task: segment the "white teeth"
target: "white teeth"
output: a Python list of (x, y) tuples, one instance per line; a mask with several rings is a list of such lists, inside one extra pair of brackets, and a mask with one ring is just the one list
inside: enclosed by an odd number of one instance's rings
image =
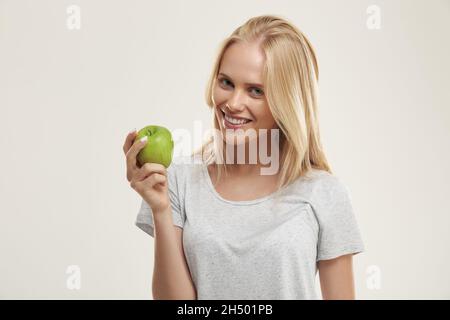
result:
[(248, 122), (251, 120), (248, 120), (232, 118), (225, 114), (225, 119), (231, 123), (236, 125), (240, 125)]

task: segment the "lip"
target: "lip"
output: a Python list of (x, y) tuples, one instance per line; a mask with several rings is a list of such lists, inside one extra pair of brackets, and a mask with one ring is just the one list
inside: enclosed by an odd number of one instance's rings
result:
[(230, 117), (238, 119), (246, 120), (250, 120), (251, 122), (251, 119), (246, 118), (237, 116), (231, 115), (227, 113), (224, 113), (226, 112), (222, 109), (219, 110), (224, 114), (225, 114)]
[(222, 109), (221, 111), (222, 119), (222, 123), (225, 128), (230, 129), (238, 129), (243, 127), (249, 124), (252, 120), (240, 117), (231, 116), (234, 118), (247, 120), (251, 120), (249, 122), (242, 124), (238, 125), (230, 123), (230, 122), (225, 119), (225, 114)]

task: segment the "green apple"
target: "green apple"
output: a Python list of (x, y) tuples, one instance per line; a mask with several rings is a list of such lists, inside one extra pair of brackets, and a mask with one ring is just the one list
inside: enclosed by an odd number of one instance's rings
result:
[(153, 125), (149, 125), (139, 130), (136, 138), (135, 142), (145, 136), (149, 137), (148, 138), (146, 145), (141, 149), (137, 156), (137, 160), (141, 166), (146, 163), (158, 163), (163, 165), (168, 168), (172, 160), (174, 145), (172, 138), (171, 132), (167, 129), (165, 127)]

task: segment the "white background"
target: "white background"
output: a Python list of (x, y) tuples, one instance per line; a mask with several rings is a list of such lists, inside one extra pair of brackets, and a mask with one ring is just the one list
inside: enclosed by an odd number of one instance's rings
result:
[[(127, 183), (122, 145), (129, 130), (151, 124), (163, 125), (172, 130), (182, 128), (192, 131), (194, 121), (202, 121), (205, 131), (210, 125), (210, 113), (204, 101), (205, 87), (219, 43), (248, 18), (261, 14), (274, 14), (284, 16), (306, 34), (317, 51), (320, 73), (320, 127), (325, 150), (333, 170), (349, 189), (367, 251), (354, 258), (357, 299), (450, 299), (449, 249), (450, 131), (450, 0), (418, 1), (248, 1), (56, 1), (0, 0), (0, 298), (7, 299), (150, 299), (153, 262), (153, 239), (133, 225), (142, 199)], [(77, 4), (81, 10), (81, 30), (68, 30), (66, 8)], [(81, 290), (68, 290), (66, 269), (77, 264), (81, 271)], [(369, 5), (377, 5), (381, 11), (381, 28), (373, 31), (366, 26)], [(379, 289), (368, 286), (375, 278), (379, 280)]]

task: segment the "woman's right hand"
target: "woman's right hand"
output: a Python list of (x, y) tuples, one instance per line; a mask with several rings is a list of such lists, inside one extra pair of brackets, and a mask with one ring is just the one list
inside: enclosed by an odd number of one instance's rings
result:
[(142, 141), (140, 140), (135, 141), (137, 134), (136, 130), (128, 134), (128, 135), (123, 146), (123, 150), (126, 157), (127, 173), (127, 179), (134, 190), (139, 193), (144, 200), (149, 204), (154, 215), (163, 212), (170, 207), (170, 202), (168, 192), (167, 170), (163, 165), (155, 163), (146, 163), (142, 166), (140, 168), (136, 158), (139, 151), (146, 145), (147, 140)]

